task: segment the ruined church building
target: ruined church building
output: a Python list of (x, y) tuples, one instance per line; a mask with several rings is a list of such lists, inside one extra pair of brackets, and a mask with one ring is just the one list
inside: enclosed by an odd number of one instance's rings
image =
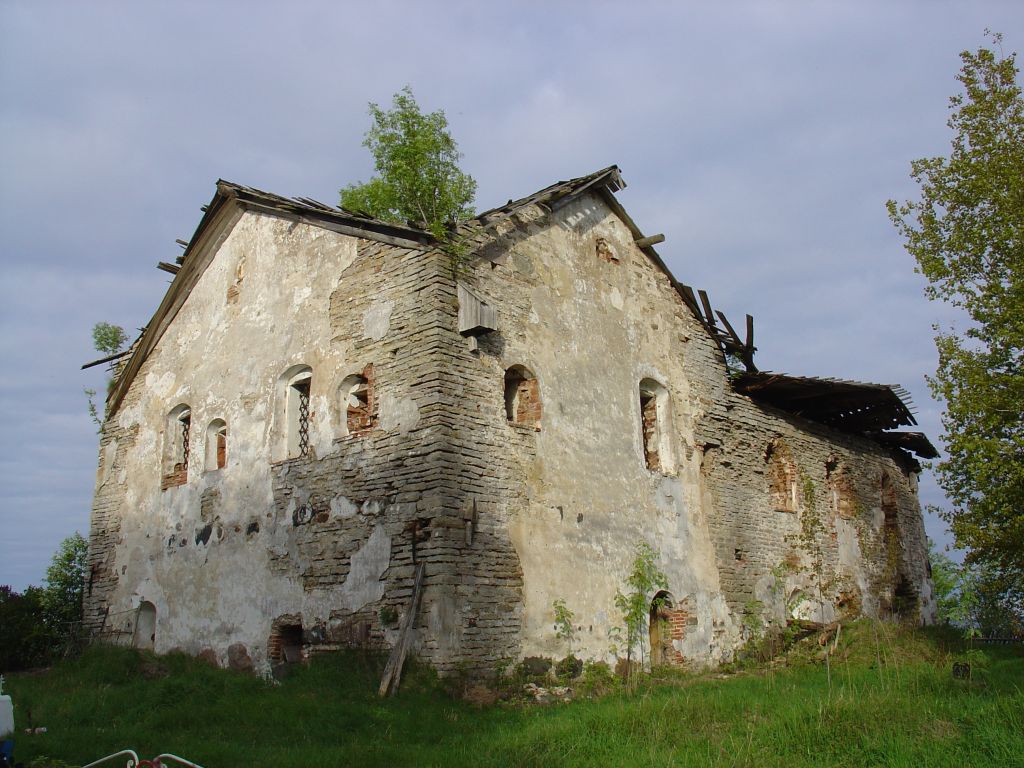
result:
[(615, 166), (489, 210), (462, 226), (469, 254), (455, 263), (424, 231), (382, 222), (305, 199), (288, 199), (222, 181), (178, 263), (159, 265), (175, 276), (153, 319), (117, 367), (102, 431), (92, 516), (85, 620), (93, 635), (162, 652), (175, 649), (258, 670), (342, 646), (392, 647), (411, 608), (415, 573), (423, 566), (413, 652), (439, 668), (493, 669), (502, 659), (566, 655), (566, 642), (556, 636), (552, 603), (562, 599), (575, 616), (577, 656), (610, 660), (611, 630), (622, 621), (614, 605), (640, 542), (653, 546), (669, 583), (651, 623), (651, 659), (656, 663), (706, 665), (729, 660), (746, 638), (752, 614), (765, 625), (795, 618), (822, 621), (859, 614), (928, 620), (934, 610), (923, 521), (917, 496), (918, 456), (935, 454), (924, 435), (892, 430), (914, 423), (904, 391), (888, 386), (758, 372), (753, 363), (752, 323), (738, 331), (706, 299), (677, 281), (614, 196), (623, 184)]

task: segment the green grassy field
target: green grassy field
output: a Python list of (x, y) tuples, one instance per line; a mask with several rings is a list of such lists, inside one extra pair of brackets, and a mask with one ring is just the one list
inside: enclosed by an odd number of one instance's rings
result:
[[(800, 644), (780, 662), (754, 664), (746, 670), (646, 678), (632, 692), (620, 688), (600, 698), (541, 706), (506, 703), (480, 708), (451, 695), (425, 670), (413, 670), (396, 699), (376, 698), (381, 660), (361, 654), (326, 655), (294, 671), (280, 684), (213, 668), (179, 655), (157, 657), (126, 650), (96, 647), (79, 659), (42, 672), (10, 675), (6, 689), (14, 698), (18, 728), (46, 726), (45, 735), (18, 735), (15, 756), (27, 765), (42, 756), (77, 766), (129, 746), (145, 758), (172, 751), (211, 768), (251, 766), (610, 766), (1024, 766), (1024, 656), (1019, 646), (966, 651), (946, 635), (908, 631), (890, 625), (863, 622), (844, 627), (827, 670), (814, 637)], [(953, 679), (950, 665), (967, 654), (972, 662), (972, 680)]]

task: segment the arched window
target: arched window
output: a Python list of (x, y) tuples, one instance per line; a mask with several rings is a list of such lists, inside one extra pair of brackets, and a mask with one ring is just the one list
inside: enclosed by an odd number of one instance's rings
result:
[(206, 437), (205, 470), (210, 471), (221, 469), (226, 466), (226, 452), (227, 430), (226, 422), (221, 419), (215, 419), (207, 426)]
[(673, 467), (669, 426), (669, 391), (657, 380), (646, 378), (639, 383), (639, 401), (641, 421), (641, 441), (645, 464), (649, 470), (670, 473)]
[(780, 438), (771, 442), (766, 450), (765, 457), (770, 498), (773, 509), (784, 512), (796, 512), (798, 499), (796, 466), (788, 446)]
[(186, 484), (187, 479), (187, 473), (190, 456), (191, 416), (191, 408), (185, 404), (179, 404), (168, 415), (164, 439), (164, 463), (161, 486), (164, 491), (170, 487)]
[(504, 380), (504, 400), (506, 417), (509, 422), (539, 428), (542, 410), (538, 381), (532, 372), (524, 366), (516, 365), (506, 369)]
[(354, 435), (372, 429), (374, 425), (374, 413), (372, 373), (372, 366), (367, 366), (361, 374), (354, 374), (346, 377), (342, 382), (339, 388), (339, 408), (341, 416), (342, 435)]
[(301, 365), (290, 368), (284, 375), (285, 387), (284, 397), (285, 401), (286, 449), (287, 458), (305, 457), (309, 456), (311, 447), (310, 432), (311, 407), (310, 402), (312, 370), (309, 366)]

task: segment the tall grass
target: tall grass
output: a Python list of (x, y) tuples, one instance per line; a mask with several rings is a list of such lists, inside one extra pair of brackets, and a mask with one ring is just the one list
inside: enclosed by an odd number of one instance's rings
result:
[(26, 763), (42, 754), (78, 765), (130, 745), (146, 757), (170, 750), (212, 768), (239, 766), (627, 766), (984, 766), (1024, 766), (1024, 660), (1019, 649), (990, 648), (972, 656), (975, 672), (969, 681), (953, 679), (949, 666), (964, 650), (945, 637), (903, 631), (889, 625), (862, 624), (846, 627), (831, 658), (831, 687), (819, 646), (812, 640), (800, 645), (784, 662), (731, 674), (678, 675), (599, 699), (544, 707), (502, 706), (480, 709), (446, 695), (429, 671), (413, 668), (396, 699), (382, 700), (374, 695), (382, 667), (378, 658), (354, 653), (320, 657), (278, 684), (213, 668), (177, 654), (159, 657), (111, 648), (93, 647), (83, 657), (38, 674), (11, 675), (8, 688), (15, 701), (18, 727), (47, 726), (46, 734), (17, 736), (16, 758)]

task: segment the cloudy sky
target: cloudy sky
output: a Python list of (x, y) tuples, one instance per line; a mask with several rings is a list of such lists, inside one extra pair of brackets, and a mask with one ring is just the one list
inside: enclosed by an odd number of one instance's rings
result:
[[(936, 364), (931, 325), (956, 319), (923, 298), (921, 281), (886, 216), (884, 201), (916, 193), (908, 175), (910, 159), (948, 152), (947, 110), (961, 50), (986, 45), (985, 28), (1004, 32), (1006, 52), (1024, 48), (1024, 3), (996, 0), (896, 2), (461, 2), (63, 2), (0, 0), (0, 408), (0, 584), (38, 584), (59, 541), (76, 530), (86, 534), (97, 454), (97, 433), (88, 415), (83, 387), (103, 388), (103, 369), (78, 370), (94, 357), (89, 330), (100, 319), (134, 330), (147, 323), (169, 281), (154, 265), (180, 254), (175, 238), (189, 239), (218, 178), (335, 204), (339, 186), (371, 176), (371, 158), (361, 145), (368, 101), (384, 102), (408, 83), (425, 109), (445, 109), (469, 172), (478, 179), (480, 210), (616, 162), (630, 186), (618, 197), (644, 231), (668, 236), (659, 251), (680, 280), (705, 289), (729, 317), (754, 314), (762, 369), (902, 384), (913, 394), (922, 427), (938, 442), (940, 413), (923, 380)], [(921, 493), (928, 504), (943, 501), (933, 481), (925, 476)], [(948, 541), (941, 520), (928, 519), (930, 535)]]

